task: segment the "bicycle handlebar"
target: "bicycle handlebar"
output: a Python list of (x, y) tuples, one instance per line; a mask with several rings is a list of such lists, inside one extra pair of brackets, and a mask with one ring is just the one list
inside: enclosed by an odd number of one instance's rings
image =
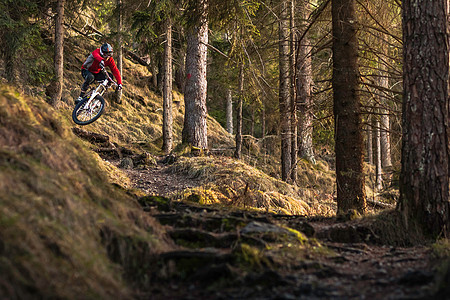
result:
[(108, 80), (116, 86), (117, 89), (119, 86), (109, 75), (109, 74), (104, 67), (101, 70), (107, 77)]

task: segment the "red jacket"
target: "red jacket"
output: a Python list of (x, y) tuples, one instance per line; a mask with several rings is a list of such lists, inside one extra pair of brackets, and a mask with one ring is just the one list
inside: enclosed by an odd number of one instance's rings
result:
[(89, 71), (94, 74), (100, 73), (101, 69), (99, 65), (102, 60), (104, 61), (105, 66), (108, 66), (117, 81), (118, 84), (122, 84), (122, 81), (120, 73), (115, 63), (114, 58), (110, 57), (105, 60), (100, 54), (100, 48), (97, 48), (91, 53), (83, 64), (81, 69), (85, 69)]

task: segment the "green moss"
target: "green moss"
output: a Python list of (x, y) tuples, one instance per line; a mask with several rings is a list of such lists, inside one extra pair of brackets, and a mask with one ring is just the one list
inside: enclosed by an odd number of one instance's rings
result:
[(264, 255), (264, 251), (258, 248), (245, 243), (242, 243), (234, 252), (235, 257), (238, 264), (245, 268), (253, 270), (261, 269), (266, 266), (270, 266), (269, 260)]
[(436, 242), (431, 246), (432, 252), (435, 257), (439, 259), (449, 259), (450, 257), (450, 240), (448, 239), (441, 239)]
[(308, 238), (301, 232), (294, 229), (287, 227), (283, 227), (291, 233), (296, 236), (297, 239), (300, 243), (301, 244), (307, 243), (308, 242)]
[(139, 204), (144, 207), (149, 206), (157, 206), (158, 211), (170, 211), (172, 207), (172, 203), (171, 200), (165, 197), (161, 196), (149, 195), (150, 196), (145, 196), (138, 199)]

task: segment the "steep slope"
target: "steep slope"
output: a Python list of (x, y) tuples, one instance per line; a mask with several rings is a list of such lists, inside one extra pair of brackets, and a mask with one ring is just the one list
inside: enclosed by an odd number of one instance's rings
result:
[(112, 184), (99, 166), (99, 160), (81, 141), (72, 134), (69, 124), (41, 99), (24, 97), (10, 87), (0, 86), (0, 292), (1, 298), (76, 298), (78, 294), (88, 298), (129, 298), (132, 294), (126, 283), (126, 279), (148, 280), (152, 269), (154, 255), (171, 247), (159, 223), (143, 213), (134, 198)]
[[(94, 123), (83, 127), (84, 129), (107, 135), (115, 142), (130, 145), (137, 144), (146, 146), (153, 153), (160, 151), (162, 144), (162, 98), (151, 84), (152, 75), (146, 67), (134, 62), (124, 56), (122, 77), (124, 85), (122, 104), (115, 103), (114, 93), (111, 89), (105, 96), (107, 103), (106, 114)], [(80, 69), (82, 63), (87, 55), (98, 46), (88, 41), (71, 38), (66, 41), (66, 46), (72, 50), (66, 52), (65, 91), (63, 97), (68, 118), (73, 105), (74, 100), (79, 94), (82, 80)], [(223, 145), (233, 146), (234, 140), (212, 117), (207, 118), (209, 147), (213, 148)], [(184, 102), (180, 93), (174, 91), (173, 95), (174, 99), (173, 112), (174, 144), (180, 143), (184, 116)]]

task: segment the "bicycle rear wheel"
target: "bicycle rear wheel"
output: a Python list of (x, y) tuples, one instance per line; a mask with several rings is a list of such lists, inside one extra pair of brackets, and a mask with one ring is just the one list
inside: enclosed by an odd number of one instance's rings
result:
[(75, 123), (79, 125), (85, 125), (89, 124), (93, 122), (99, 118), (103, 112), (105, 107), (105, 101), (103, 97), (98, 94), (93, 100), (88, 103), (88, 99), (84, 98), (81, 102), (76, 105), (74, 109), (72, 114), (72, 118)]

